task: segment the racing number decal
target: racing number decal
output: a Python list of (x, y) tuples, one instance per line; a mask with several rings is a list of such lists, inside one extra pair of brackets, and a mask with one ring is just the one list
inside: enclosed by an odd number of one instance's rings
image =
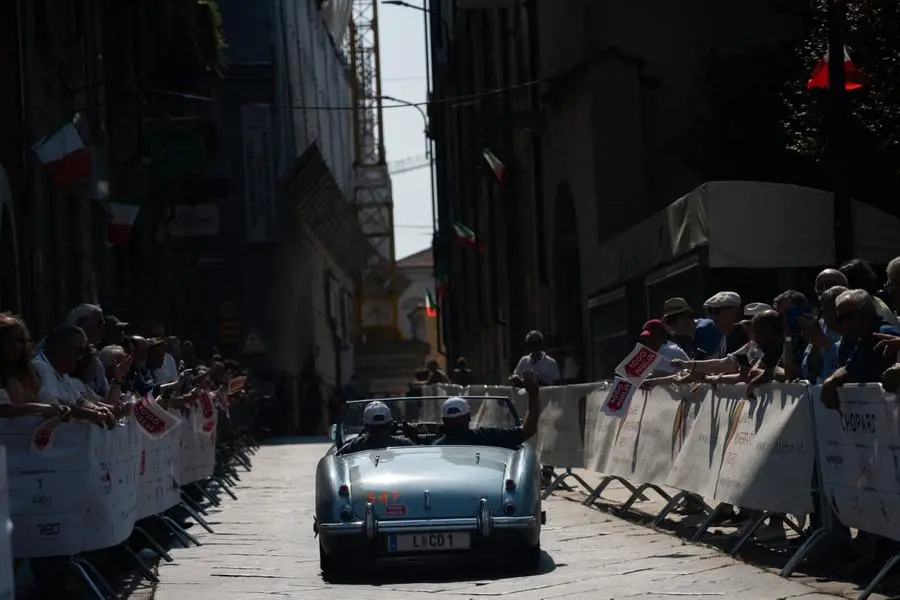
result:
[(372, 503), (383, 503), (381, 504), (396, 503), (399, 499), (400, 493), (396, 491), (391, 492), (383, 491), (376, 495), (376, 492), (368, 492), (367, 497), (368, 501)]

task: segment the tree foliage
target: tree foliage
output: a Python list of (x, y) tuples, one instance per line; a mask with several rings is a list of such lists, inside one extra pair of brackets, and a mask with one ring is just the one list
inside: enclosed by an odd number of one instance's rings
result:
[[(708, 179), (741, 178), (784, 182), (828, 189), (830, 185), (829, 108), (827, 91), (807, 90), (809, 76), (818, 61), (828, 52), (827, 0), (779, 0), (773, 3), (779, 15), (796, 23), (799, 33), (791, 42), (757, 47), (736, 55), (711, 54), (699, 83), (707, 101), (705, 115), (695, 117), (695, 125), (684, 137), (692, 142), (681, 146), (687, 160)], [(867, 79), (863, 89), (850, 92), (846, 135), (849, 176), (852, 196), (900, 215), (900, 204), (893, 199), (900, 195), (900, 3), (895, 0), (846, 0), (847, 14), (846, 45), (853, 61)]]

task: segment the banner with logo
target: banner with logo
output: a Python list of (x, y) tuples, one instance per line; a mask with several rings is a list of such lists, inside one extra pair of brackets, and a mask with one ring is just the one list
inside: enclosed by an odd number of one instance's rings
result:
[(185, 424), (179, 423), (171, 434), (157, 439), (141, 436), (140, 451), (138, 462), (138, 520), (161, 513), (178, 504), (181, 500), (180, 486), (181, 466), (181, 437), (180, 430)]
[(703, 387), (705, 398), (664, 483), (669, 486), (693, 492), (710, 499), (748, 508), (800, 515), (812, 512), (811, 482), (814, 455), (809, 410), (809, 387), (803, 384), (769, 384), (758, 389), (755, 398), (746, 398), (746, 385), (735, 386), (719, 385), (712, 389)]
[(14, 557), (23, 558), (73, 555), (78, 553), (117, 545), (130, 535), (136, 516), (136, 433), (131, 425), (119, 425), (110, 430), (87, 423), (74, 421), (58, 425), (53, 432), (53, 442), (39, 452), (32, 452), (34, 432), (44, 420), (38, 417), (23, 417), (14, 420), (0, 419), (0, 444), (7, 449), (8, 477), (16, 483), (10, 487), (9, 508), (13, 523), (12, 544)]
[(192, 416), (192, 420), (195, 432), (207, 436), (212, 436), (215, 430), (217, 423), (217, 410), (214, 402), (215, 394), (211, 392), (204, 392), (199, 395), (197, 408)]
[(7, 475), (7, 461), (5, 448), (0, 445), (0, 600), (13, 600), (15, 585), (13, 566), (13, 559), (11, 541), (12, 523), (9, 517), (9, 485)]
[(146, 397), (140, 398), (133, 404), (133, 412), (134, 418), (143, 433), (148, 437), (152, 439), (157, 439), (162, 437), (173, 431), (180, 421), (180, 419), (167, 411), (150, 395)]
[(828, 409), (820, 402), (820, 386), (812, 388), (812, 400), (822, 477), (822, 492), (842, 524), (900, 541), (900, 434), (897, 429), (900, 410), (896, 396), (884, 393), (878, 383), (856, 386), (845, 386), (839, 390), (840, 410)]

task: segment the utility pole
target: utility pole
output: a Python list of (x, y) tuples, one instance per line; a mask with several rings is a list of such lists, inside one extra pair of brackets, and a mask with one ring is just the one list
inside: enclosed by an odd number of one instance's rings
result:
[(833, 200), (835, 259), (840, 264), (854, 257), (852, 220), (851, 203), (848, 174), (846, 147), (846, 125), (849, 107), (845, 81), (844, 64), (845, 60), (844, 39), (845, 14), (843, 0), (829, 0), (828, 13), (829, 40), (828, 49), (829, 89), (829, 105), (831, 121), (830, 142)]

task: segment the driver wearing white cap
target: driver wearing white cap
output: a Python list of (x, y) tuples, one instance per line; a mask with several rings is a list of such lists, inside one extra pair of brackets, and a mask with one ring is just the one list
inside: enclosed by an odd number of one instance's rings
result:
[(538, 378), (534, 371), (528, 370), (523, 373), (523, 382), (529, 398), (528, 411), (521, 426), (509, 427), (482, 427), (470, 428), (470, 409), (467, 401), (460, 397), (450, 397), (442, 405), (443, 436), (434, 440), (433, 445), (461, 445), (496, 446), (514, 449), (535, 435), (538, 425), (541, 409)]
[[(368, 450), (382, 449), (390, 447), (415, 445), (415, 442), (410, 439), (393, 435), (395, 428), (394, 420), (388, 406), (384, 402), (374, 401), (367, 404), (363, 412), (364, 431), (355, 438), (339, 449), (338, 454), (345, 454)], [(409, 437), (415, 437), (415, 430), (407, 431), (408, 424), (403, 423), (404, 433)]]

